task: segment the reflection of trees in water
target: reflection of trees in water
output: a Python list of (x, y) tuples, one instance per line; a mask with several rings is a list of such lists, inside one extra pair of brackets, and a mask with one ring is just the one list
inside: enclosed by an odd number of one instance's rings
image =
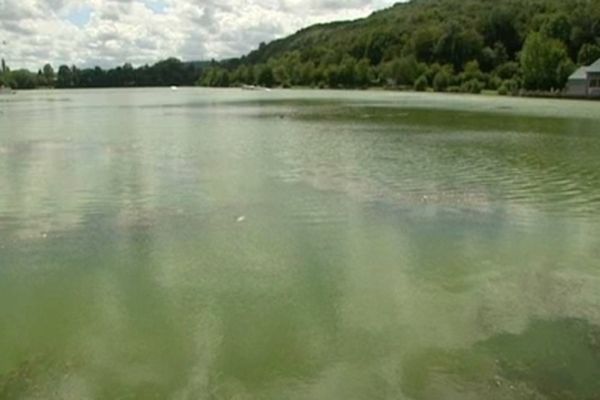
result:
[(520, 334), (499, 334), (478, 343), (467, 349), (454, 351), (431, 349), (419, 352), (407, 360), (403, 376), (405, 393), (416, 399), (452, 398), (460, 394), (460, 398), (517, 399), (595, 399), (600, 390), (600, 327), (579, 319), (535, 320)]

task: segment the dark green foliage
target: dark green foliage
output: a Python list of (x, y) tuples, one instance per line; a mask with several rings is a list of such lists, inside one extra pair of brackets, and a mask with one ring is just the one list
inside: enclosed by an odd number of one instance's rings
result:
[(415, 352), (405, 359), (402, 377), (404, 394), (411, 399), (442, 399), (446, 392), (440, 382), (461, 382), (461, 392), (473, 395), (465, 398), (499, 399), (595, 400), (600, 392), (600, 328), (585, 320), (557, 318), (550, 320), (534, 320), (524, 329), (518, 333), (499, 333), (465, 348), (450, 350), (430, 348)]
[(423, 74), (427, 68), (425, 64), (418, 63), (416, 58), (413, 54), (402, 58), (396, 58), (383, 66), (384, 71), (383, 74), (387, 80), (395, 85), (399, 85), (412, 86), (417, 78)]
[(502, 79), (510, 79), (518, 75), (520, 70), (520, 65), (516, 62), (508, 62), (498, 66), (495, 71), (495, 74)]
[(492, 2), (493, 7), (488, 13), (484, 13), (481, 19), (481, 30), (485, 38), (485, 42), (494, 46), (501, 45), (510, 57), (514, 57), (521, 47), (523, 42), (521, 35), (518, 28), (520, 10), (516, 7), (517, 3), (509, 1)]
[(483, 49), (479, 58), (479, 62), (483, 71), (489, 72), (506, 62), (509, 58), (507, 51), (504, 45), (500, 42), (496, 42), (493, 47), (486, 47)]
[(568, 43), (571, 35), (572, 27), (570, 22), (566, 14), (561, 13), (549, 16), (542, 27), (541, 32), (548, 37), (560, 40), (564, 43)]
[[(483, 89), (497, 90), (508, 80), (513, 83), (503, 89), (508, 93), (518, 92), (523, 81), (529, 90), (558, 90), (564, 87), (568, 75), (574, 68), (573, 61), (591, 63), (596, 55), (597, 38), (600, 34), (600, 0), (455, 0), (412, 0), (375, 13), (367, 18), (353, 21), (314, 25), (286, 38), (265, 44), (241, 59), (239, 64), (232, 69), (232, 85), (242, 84), (243, 69), (250, 66), (269, 65), (273, 72), (274, 85), (342, 88), (380, 86), (425, 90), (430, 87), (440, 91), (453, 90), (477, 92)], [(535, 35), (543, 40), (541, 47), (531, 38), (529, 49), (524, 49), (525, 40)]]
[(263, 65), (265, 66), (259, 66), (256, 81), (258, 84), (267, 87), (271, 87), (273, 86), (275, 81), (272, 68), (268, 65)]
[(461, 75), (462, 81), (465, 82), (474, 80), (479, 81), (483, 81), (487, 80), (485, 74), (480, 70), (478, 61), (470, 61), (464, 66), (464, 71)]
[[(201, 80), (197, 83), (202, 86), (221, 87), (227, 87), (231, 84), (230, 73), (226, 69), (219, 67), (213, 67), (206, 70)], [(251, 79), (253, 80), (248, 84), (253, 84), (255, 79)]]
[(442, 92), (446, 91), (451, 82), (451, 76), (449, 72), (445, 69), (442, 69), (436, 74), (433, 80), (433, 88), (435, 91)]
[(49, 64), (46, 64), (43, 68), (42, 74), (45, 81), (45, 85), (48, 86), (54, 86), (55, 75), (53, 67)]
[(498, 88), (498, 93), (499, 95), (504, 96), (508, 95), (508, 91), (507, 87), (503, 84)]
[(477, 94), (481, 93), (484, 87), (483, 83), (476, 79), (472, 79), (462, 84), (460, 88), (462, 92), (466, 93)]
[[(79, 69), (75, 66), (71, 67), (65, 65), (60, 66), (55, 79), (52, 67), (48, 65), (44, 67), (43, 74), (48, 86), (55, 86), (59, 88), (86, 87), (90, 88), (105, 87), (175, 86), (190, 86), (195, 84), (200, 76), (203, 69), (208, 66), (204, 63), (186, 63), (174, 58), (169, 58), (151, 66), (145, 65), (135, 69), (131, 64), (127, 63), (122, 66), (107, 70), (98, 67), (85, 69)], [(217, 86), (228, 86), (229, 82), (221, 80)]]
[(73, 75), (70, 68), (65, 65), (63, 65), (59, 67), (57, 78), (57, 87), (64, 88), (74, 87), (73, 86)]
[(366, 87), (370, 84), (371, 80), (371, 75), (370, 64), (367, 59), (363, 59), (357, 63), (355, 67), (355, 72), (354, 76), (355, 80), (354, 84), (359, 87)]
[(427, 26), (416, 30), (412, 36), (411, 44), (412, 48), (410, 49), (419, 61), (427, 62), (428, 63), (434, 60), (435, 49), (438, 42), (443, 33), (437, 26)]
[(31, 89), (35, 88), (38, 84), (38, 75), (26, 70), (19, 70), (11, 72), (12, 86), (16, 89)]
[(483, 48), (483, 38), (475, 30), (466, 30), (462, 27), (456, 24), (451, 24), (445, 30), (445, 32), (439, 40), (434, 51), (435, 57), (437, 62), (452, 64), (456, 70), (460, 70), (467, 61), (478, 58)]
[(506, 80), (499, 86), (498, 91), (499, 95), (517, 95), (519, 91), (519, 85), (517, 81), (513, 80)]
[(600, 46), (595, 44), (586, 43), (582, 47), (578, 54), (578, 64), (586, 66), (590, 65), (600, 58)]
[(428, 86), (429, 86), (429, 83), (427, 78), (426, 75), (422, 75), (415, 81), (414, 85), (414, 89), (417, 91), (426, 91)]

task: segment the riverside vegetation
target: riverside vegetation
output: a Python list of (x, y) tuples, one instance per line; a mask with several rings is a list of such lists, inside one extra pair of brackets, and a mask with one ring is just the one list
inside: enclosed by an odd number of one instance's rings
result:
[(251, 85), (291, 87), (364, 88), (369, 87), (478, 93), (484, 90), (493, 90), (503, 94), (515, 94), (522, 90), (541, 92), (554, 92), (563, 89), (569, 76), (578, 65), (588, 65), (600, 57), (600, 0), (412, 0), (375, 13), (365, 19), (314, 25), (285, 38), (267, 44), (261, 43), (258, 49), (240, 58), (200, 63), (185, 63), (176, 59), (169, 59), (150, 66), (135, 68), (129, 64), (108, 70), (61, 66), (56, 75), (49, 64), (36, 74), (24, 70), (11, 72), (4, 68), (0, 81), (15, 88), (30, 88), (38, 86), (75, 87), (96, 87), (198, 85), (216, 87)]

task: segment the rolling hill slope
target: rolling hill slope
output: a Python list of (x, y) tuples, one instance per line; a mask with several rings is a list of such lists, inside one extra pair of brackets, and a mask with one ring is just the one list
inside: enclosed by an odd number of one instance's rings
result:
[(521, 54), (529, 38), (539, 35), (542, 49), (552, 50), (550, 54), (542, 54), (538, 57), (557, 73), (544, 84), (530, 89), (546, 90), (564, 85), (565, 77), (575, 64), (588, 64), (600, 55), (600, 0), (412, 0), (377, 12), (364, 19), (315, 25), (304, 29), (292, 35), (261, 46), (244, 57), (222, 63), (220, 68), (207, 71), (202, 82), (211, 86), (225, 86), (240, 83), (274, 85), (317, 85), (335, 87), (352, 87), (392, 83), (396, 85), (414, 85), (420, 77), (429, 86), (434, 86), (435, 76), (441, 73), (438, 83), (445, 88), (476, 80), (486, 87), (498, 86), (504, 81), (513, 81), (509, 85), (529, 86), (524, 78)]

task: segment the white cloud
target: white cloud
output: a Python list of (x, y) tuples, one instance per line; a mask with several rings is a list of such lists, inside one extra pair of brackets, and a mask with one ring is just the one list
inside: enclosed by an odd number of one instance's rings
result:
[(40, 68), (44, 63), (112, 66), (128, 62), (138, 65), (173, 56), (188, 60), (196, 60), (239, 56), (257, 47), (260, 42), (284, 36), (316, 22), (363, 17), (375, 10), (392, 4), (395, 0), (0, 0), (0, 43), (5, 41), (7, 45), (0, 45), (0, 54), (13, 67)]

